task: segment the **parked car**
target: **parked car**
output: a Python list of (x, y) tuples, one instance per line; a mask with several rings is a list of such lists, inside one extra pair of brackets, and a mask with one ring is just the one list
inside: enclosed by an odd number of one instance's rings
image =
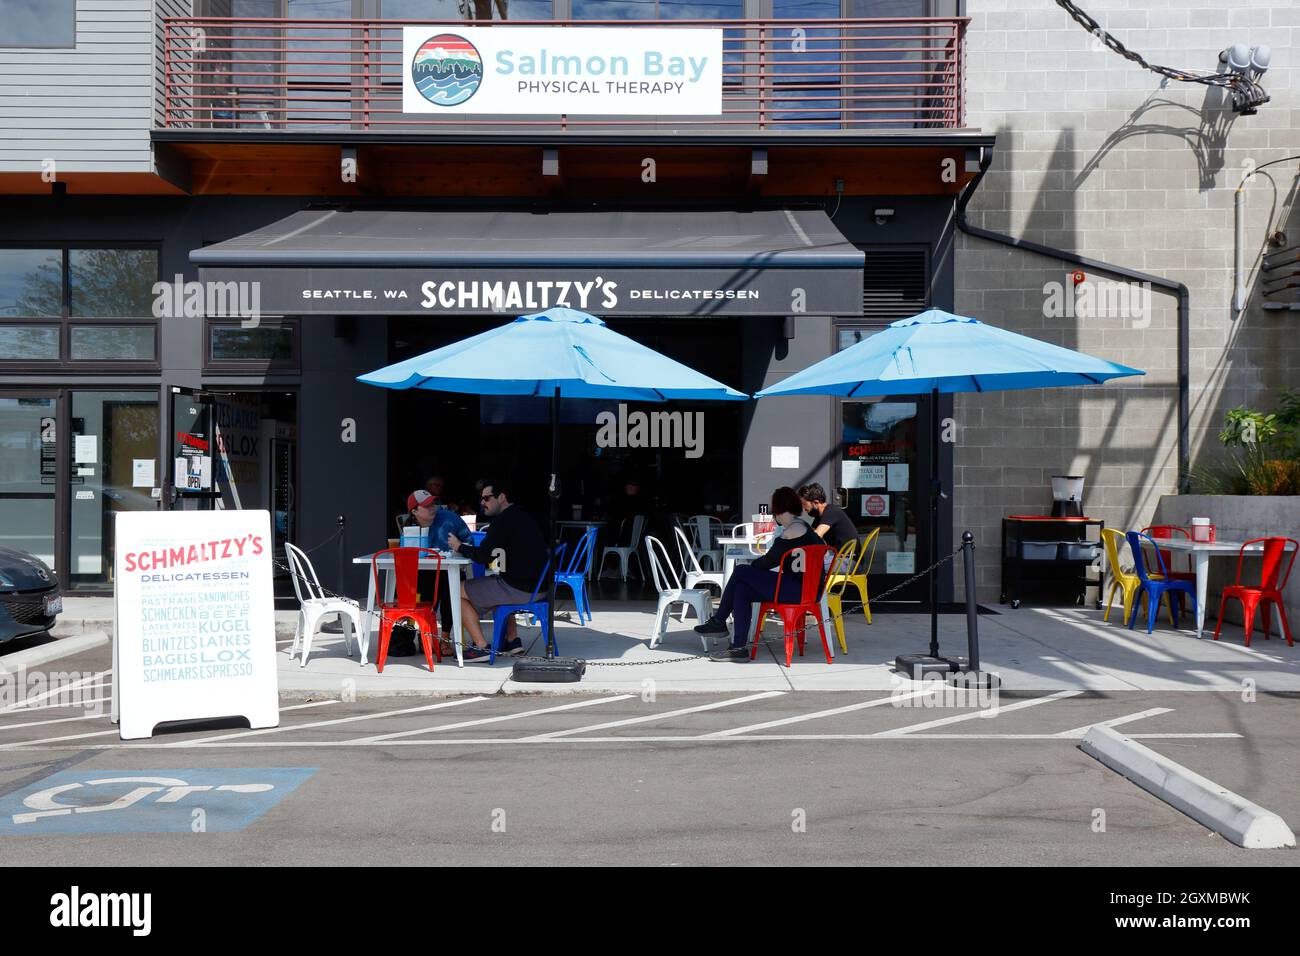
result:
[(55, 575), (45, 563), (35, 556), (15, 549), (0, 547), (0, 642), (45, 631), (54, 625), (56, 617), (62, 610), (62, 597)]

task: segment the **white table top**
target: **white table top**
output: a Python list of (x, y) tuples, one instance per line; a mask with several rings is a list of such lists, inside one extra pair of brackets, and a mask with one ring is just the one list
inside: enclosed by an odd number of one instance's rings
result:
[(715, 540), (718, 544), (725, 545), (746, 545), (751, 544), (757, 539), (752, 537), (744, 537), (719, 536)]
[[(359, 556), (353, 558), (353, 564), (369, 564), (374, 560), (380, 567), (391, 566), (395, 563), (392, 555), (387, 555), (374, 559), (377, 552)], [(443, 566), (463, 566), (472, 564), (470, 559), (447, 552), (440, 552)], [(438, 566), (438, 559), (429, 555), (422, 555), (419, 561), (419, 566), (423, 568), (434, 568)]]
[[(1243, 542), (1220, 540), (1212, 542), (1201, 542), (1180, 538), (1151, 538), (1160, 549), (1164, 549), (1191, 552), (1228, 552), (1237, 553), (1243, 548)], [(1253, 544), (1245, 548), (1247, 552), (1263, 551), (1263, 544)]]

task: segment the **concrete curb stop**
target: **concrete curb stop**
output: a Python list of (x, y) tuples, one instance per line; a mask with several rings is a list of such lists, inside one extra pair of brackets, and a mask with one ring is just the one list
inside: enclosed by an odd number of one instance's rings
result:
[(1164, 756), (1107, 727), (1093, 725), (1079, 745), (1081, 750), (1193, 819), (1244, 848), (1280, 848), (1297, 846), (1294, 834), (1279, 816), (1195, 773)]
[(103, 630), (59, 638), (50, 642), (0, 657), (0, 673), (12, 673), (85, 651), (108, 642), (109, 638)]

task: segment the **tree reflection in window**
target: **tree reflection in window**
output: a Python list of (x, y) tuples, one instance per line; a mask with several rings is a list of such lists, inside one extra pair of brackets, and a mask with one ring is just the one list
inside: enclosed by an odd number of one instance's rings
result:
[(152, 317), (153, 287), (158, 280), (158, 251), (149, 249), (71, 249), (69, 253), (70, 315), (77, 317)]

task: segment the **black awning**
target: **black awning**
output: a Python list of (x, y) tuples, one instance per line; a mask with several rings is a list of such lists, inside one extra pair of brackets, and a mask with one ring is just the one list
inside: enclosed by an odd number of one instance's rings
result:
[(301, 211), (253, 232), (190, 252), (204, 281), (258, 281), (262, 311), (272, 313), (515, 313), (561, 304), (601, 314), (784, 314), (860, 315), (864, 254), (845, 239), (822, 210), (521, 212), (338, 209)]

